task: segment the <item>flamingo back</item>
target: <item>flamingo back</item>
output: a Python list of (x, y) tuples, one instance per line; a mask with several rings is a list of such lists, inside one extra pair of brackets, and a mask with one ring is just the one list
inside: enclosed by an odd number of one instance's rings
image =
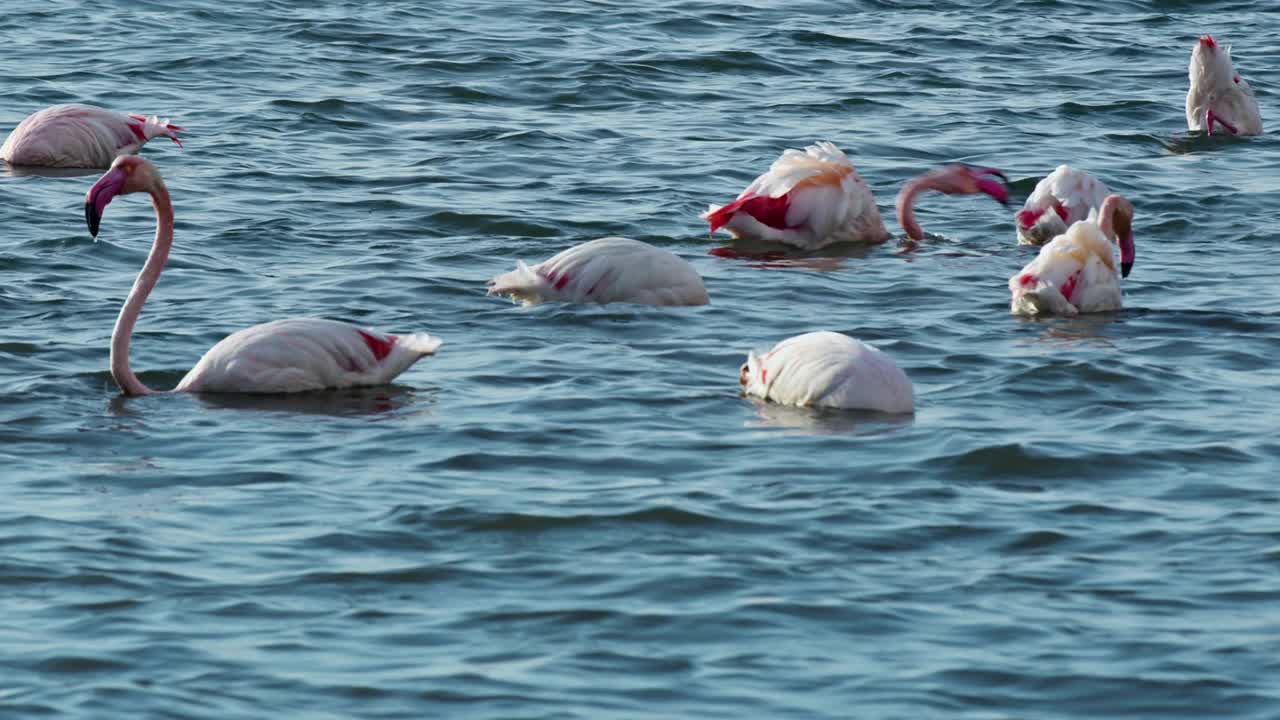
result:
[(609, 236), (572, 247), (533, 267), (519, 261), (516, 270), (497, 276), (490, 282), (489, 295), (504, 295), (528, 305), (549, 301), (604, 304), (618, 302), (663, 306), (700, 305), (710, 303), (702, 278), (687, 261), (667, 251), (639, 241)]
[(1095, 221), (1096, 213), (1089, 219), (1075, 223), (1066, 232), (1041, 248), (1037, 257), (1009, 280), (1012, 313), (1023, 315), (1060, 314), (1074, 315), (1080, 312), (1099, 312), (1119, 309), (1122, 305), (1121, 280), (1111, 241), (1106, 238)]
[(818, 331), (787, 338), (763, 355), (751, 352), (743, 368), (741, 378), (745, 394), (787, 405), (875, 410), (894, 413), (911, 413), (914, 407), (913, 390), (910, 380), (886, 353), (840, 333), (828, 331)]
[(164, 135), (179, 143), (175, 132), (182, 129), (157, 119), (132, 116), (85, 104), (63, 104), (49, 107), (25, 118), (9, 135), (0, 149), (0, 158), (14, 165), (56, 167), (107, 168), (118, 155), (135, 153), (152, 137)]
[(787, 149), (773, 162), (768, 171), (758, 177), (730, 204), (723, 206), (712, 205), (702, 217), (710, 221), (714, 229), (723, 226), (736, 237), (776, 241), (812, 250), (836, 242), (880, 242), (888, 238), (871, 190), (859, 176), (846, 154), (831, 142), (820, 141), (803, 150)]
[(424, 356), (434, 354), (442, 342), (439, 338), (424, 334), (388, 335), (341, 322), (314, 318), (291, 318), (253, 326), (229, 335), (208, 351), (177, 386), (176, 391), (203, 392), (279, 393), (386, 384)]
[(1066, 232), (1071, 224), (1088, 218), (1090, 212), (1099, 208), (1110, 191), (1106, 185), (1088, 172), (1063, 164), (1037, 183), (1035, 188), (1028, 198), (1022, 211), (1017, 214), (1019, 244), (1041, 245)]

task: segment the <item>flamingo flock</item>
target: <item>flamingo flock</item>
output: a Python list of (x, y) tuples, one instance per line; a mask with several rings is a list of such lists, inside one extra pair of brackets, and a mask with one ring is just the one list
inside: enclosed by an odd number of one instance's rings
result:
[[(132, 371), (128, 355), (134, 326), (167, 261), (174, 239), (174, 206), (157, 167), (137, 154), (151, 138), (166, 137), (181, 147), (181, 127), (154, 116), (124, 114), (85, 104), (61, 104), (36, 112), (20, 122), (0, 147), (0, 158), (14, 166), (107, 169), (86, 193), (84, 208), (89, 231), (96, 238), (106, 206), (119, 195), (147, 193), (156, 213), (156, 231), (149, 254), (120, 311), (111, 336), (109, 369), (125, 395), (154, 394)], [(1123, 307), (1121, 280), (1131, 273), (1135, 257), (1132, 202), (1087, 172), (1063, 164), (1041, 180), (1014, 217), (1018, 243), (1041, 246), (1036, 257), (1008, 280), (1011, 313), (1030, 316), (1116, 311)], [(287, 318), (236, 331), (213, 346), (170, 392), (284, 393), (387, 384), (443, 343), (428, 333), (392, 334), (321, 318)], [(891, 239), (875, 198), (847, 155), (832, 142), (820, 141), (804, 149), (788, 149), (731, 201), (703, 213), (712, 234), (725, 230), (733, 240), (772, 243), (807, 251), (843, 243), (879, 244)], [(534, 266), (523, 263), (489, 281), (488, 293), (529, 305), (546, 302), (694, 306), (711, 302), (702, 279), (686, 259), (638, 240), (610, 236), (573, 246)], [(784, 339), (765, 353), (750, 352), (738, 375), (743, 395), (788, 405), (912, 413), (915, 405), (912, 383), (887, 353), (841, 333), (816, 331)], [(1192, 48), (1186, 109), (1188, 130), (1244, 136), (1262, 134), (1261, 116), (1251, 87), (1233, 68), (1229, 50), (1206, 34)], [(919, 195), (932, 191), (950, 195), (985, 195), (1007, 206), (1010, 195), (1007, 176), (994, 168), (951, 165), (925, 172), (906, 183), (895, 198), (896, 221), (914, 242), (927, 238), (913, 211)]]

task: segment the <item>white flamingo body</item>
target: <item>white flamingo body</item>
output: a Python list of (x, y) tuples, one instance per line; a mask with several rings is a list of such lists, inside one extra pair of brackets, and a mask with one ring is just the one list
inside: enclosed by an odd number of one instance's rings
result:
[(440, 339), (425, 334), (389, 335), (336, 321), (314, 318), (291, 318), (257, 325), (236, 332), (215, 344), (184, 377), (174, 390), (180, 392), (230, 392), (285, 393), (334, 388), (387, 384), (424, 356), (433, 354), (441, 343)]
[(154, 116), (128, 115), (85, 104), (63, 104), (49, 107), (27, 117), (9, 134), (0, 150), (0, 158), (13, 165), (70, 168), (107, 168), (118, 155), (136, 153), (151, 138), (165, 136), (182, 145), (175, 133), (183, 129)]
[(786, 149), (767, 171), (755, 179), (733, 202), (723, 206), (711, 205), (702, 217), (711, 223), (713, 232), (723, 226), (734, 238), (779, 242), (805, 249), (814, 249), (840, 242), (880, 243), (889, 238), (873, 195), (844, 152), (830, 142), (819, 142), (803, 150)]
[[(388, 383), (423, 356), (434, 354), (442, 341), (425, 334), (389, 335), (339, 322), (308, 317), (265, 323), (236, 332), (213, 346), (181, 381), (173, 392), (281, 393)], [(134, 325), (167, 260), (173, 240), (174, 216), (170, 198), (158, 171), (149, 161), (135, 155), (120, 156), (86, 194), (85, 212), (90, 231), (96, 237), (102, 212), (115, 196), (136, 192), (149, 192), (156, 210), (157, 227), (152, 249), (120, 312), (111, 339), (111, 374), (126, 395), (141, 395), (155, 393), (135, 376), (129, 363), (129, 348)]]
[(1211, 36), (1206, 35), (1198, 40), (1192, 51), (1189, 67), (1189, 88), (1186, 100), (1186, 116), (1189, 130), (1202, 130), (1211, 135), (1216, 131), (1236, 135), (1260, 135), (1263, 131), (1261, 116), (1253, 91), (1246, 80), (1234, 71), (1230, 56), (1230, 46), (1219, 45)]
[(1011, 312), (1022, 315), (1056, 314), (1061, 315), (1118, 310), (1123, 304), (1120, 282), (1121, 278), (1116, 266), (1112, 244), (1103, 234), (1095, 222), (1081, 221), (1072, 225), (1067, 232), (1042, 247), (1037, 257), (1009, 280), (1012, 297)]
[(1110, 191), (1105, 184), (1087, 172), (1062, 164), (1039, 182), (1028, 198), (1022, 210), (1016, 214), (1019, 244), (1042, 245), (1065, 233), (1070, 225), (1088, 218), (1090, 213), (1099, 209)]
[(828, 331), (818, 331), (795, 336), (782, 341), (765, 354), (750, 353), (740, 372), (740, 381), (746, 394), (786, 405), (874, 410), (892, 413), (910, 413), (914, 407), (912, 384), (905, 374), (886, 353), (840, 333)]
[(710, 302), (702, 278), (688, 262), (672, 253), (643, 242), (617, 236), (590, 241), (570, 248), (532, 267), (520, 261), (516, 270), (498, 276), (490, 281), (488, 295), (504, 295), (528, 305), (551, 301), (571, 303), (606, 303), (619, 302), (661, 306), (702, 305)]

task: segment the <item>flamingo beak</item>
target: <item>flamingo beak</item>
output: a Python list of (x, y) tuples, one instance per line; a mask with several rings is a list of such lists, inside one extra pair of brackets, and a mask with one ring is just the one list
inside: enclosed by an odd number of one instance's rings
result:
[(87, 192), (84, 206), (86, 223), (92, 235), (96, 238), (98, 233), (102, 214), (107, 206), (122, 190), (128, 175), (127, 171), (121, 168), (112, 168), (100, 178)]
[(1120, 242), (1121, 268), (1122, 277), (1127, 278), (1134, 264), (1135, 258), (1135, 248), (1132, 233), (1127, 233)]
[(982, 168), (974, 171), (977, 178), (977, 184), (980, 191), (990, 196), (1007, 207), (1009, 202), (1009, 196), (1008, 179), (1003, 172), (992, 168)]

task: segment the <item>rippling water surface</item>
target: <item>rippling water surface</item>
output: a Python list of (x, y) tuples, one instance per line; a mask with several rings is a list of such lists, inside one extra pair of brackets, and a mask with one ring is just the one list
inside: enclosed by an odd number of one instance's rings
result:
[[(1248, 2), (996, 3), (644, 3), (317, 2), (9, 2), (0, 23), (6, 39), (0, 130), (49, 103), (80, 101), (170, 117), (188, 128), (185, 151), (158, 139), (144, 151), (163, 170), (177, 208), (176, 250), (135, 335), (133, 361), (148, 384), (170, 388), (207, 348), (232, 330), (282, 316), (313, 315), (444, 337), (445, 347), (389, 387), (286, 398), (119, 396), (107, 370), (109, 329), (149, 246), (154, 220), (144, 199), (118, 200), (94, 243), (79, 209), (92, 177), (0, 176), (0, 442), (7, 501), (0, 515), (0, 713), (7, 717), (930, 718), (1280, 718), (1280, 373), (1274, 230), (1280, 207), (1280, 148), (1273, 136), (1237, 140), (1185, 132), (1186, 61), (1194, 38), (1209, 31), (1234, 43), (1237, 67), (1257, 89), (1265, 121), (1276, 128), (1280, 14)], [(1089, 169), (1135, 200), (1138, 259), (1121, 313), (1028, 322), (1008, 315), (1006, 281), (1035, 251), (1015, 246), (1011, 215), (983, 198), (926, 197), (919, 216), (934, 238), (761, 261), (717, 257), (697, 212), (732, 197), (782, 150), (820, 139), (845, 147), (887, 212), (902, 181), (935, 164), (960, 160), (1003, 167), (1021, 195), (1061, 161)], [(739, 397), (736, 372), (747, 351), (819, 327), (846, 332), (888, 350), (915, 381), (918, 410), (910, 419), (778, 408)], [(702, 308), (519, 306), (484, 296), (486, 278), (597, 236), (638, 237), (688, 258), (705, 278), (714, 303)]]

